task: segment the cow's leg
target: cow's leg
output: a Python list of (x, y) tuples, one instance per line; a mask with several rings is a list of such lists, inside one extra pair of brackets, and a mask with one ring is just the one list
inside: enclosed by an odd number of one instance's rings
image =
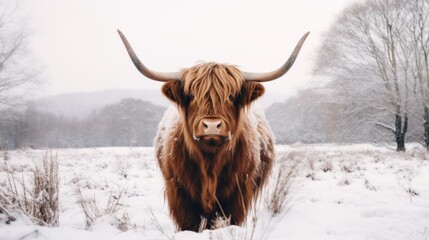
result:
[[(235, 225), (241, 225), (245, 220), (247, 213), (250, 208), (252, 199), (252, 192), (251, 185), (246, 183), (241, 183), (239, 187), (234, 190), (231, 195), (226, 198), (219, 201), (219, 205), (217, 207), (217, 212), (218, 216), (228, 219), (230, 219), (230, 224)], [(211, 221), (208, 222), (211, 223), (210, 227), (213, 227)]]
[(177, 183), (169, 182), (166, 186), (166, 193), (171, 216), (172, 216), (179, 230), (185, 230), (198, 231), (201, 220), (202, 210), (201, 206), (195, 203), (189, 196), (184, 189), (179, 187)]

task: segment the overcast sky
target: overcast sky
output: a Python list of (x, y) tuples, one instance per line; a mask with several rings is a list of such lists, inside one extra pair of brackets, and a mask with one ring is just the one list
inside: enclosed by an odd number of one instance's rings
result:
[(191, 66), (200, 61), (211, 61), (234, 64), (246, 71), (269, 71), (279, 67), (289, 56), (296, 43), (305, 32), (312, 31), (293, 67), (288, 74), (273, 82), (265, 83), (268, 92), (290, 94), (297, 89), (308, 86), (311, 79), (310, 71), (321, 36), (335, 18), (350, 0), (280, 0), (276, 1), (246, 0), (218, 0), (214, 1), (192, 0), (174, 0), (169, 1), (157, 0), (45, 0), (24, 0), (21, 6), (34, 33), (32, 47), (35, 57), (43, 64), (44, 76), (49, 83), (45, 88), (46, 94), (56, 94), (66, 92), (84, 92), (109, 89), (159, 89), (162, 83), (154, 82), (143, 77), (133, 66), (115, 29), (123, 31), (145, 65), (158, 71), (178, 71), (182, 68)]

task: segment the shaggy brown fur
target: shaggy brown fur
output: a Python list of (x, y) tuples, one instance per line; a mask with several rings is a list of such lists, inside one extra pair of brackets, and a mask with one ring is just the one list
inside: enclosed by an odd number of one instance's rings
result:
[[(214, 220), (217, 216), (230, 218), (231, 224), (242, 224), (253, 202), (257, 197), (271, 170), (274, 157), (273, 140), (271, 132), (262, 112), (254, 109), (250, 104), (264, 93), (264, 87), (258, 83), (244, 81), (240, 71), (235, 66), (212, 63), (203, 63), (182, 71), (182, 81), (169, 81), (163, 85), (162, 92), (178, 106), (169, 110), (160, 124), (156, 140), (156, 156), (163, 175), (165, 179), (165, 191), (171, 215), (180, 230), (189, 230), (198, 231), (202, 218), (206, 218), (209, 225), (205, 227), (211, 228)], [(231, 133), (231, 138), (222, 147), (216, 148), (208, 147), (193, 138), (193, 133), (199, 120), (208, 116), (215, 116), (224, 121)]]

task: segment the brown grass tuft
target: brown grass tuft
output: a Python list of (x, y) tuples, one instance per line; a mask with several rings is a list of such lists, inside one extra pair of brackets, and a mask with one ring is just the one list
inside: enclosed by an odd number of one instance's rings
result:
[(31, 172), (33, 181), (32, 184), (27, 184), (23, 173), (19, 179), (17, 173), (8, 166), (8, 155), (3, 152), (3, 167), (2, 171), (6, 173), (7, 183), (0, 183), (0, 208), (1, 212), (5, 212), (9, 219), (13, 217), (11, 212), (17, 212), (28, 217), (34, 224), (45, 226), (58, 226), (59, 222), (59, 209), (58, 205), (59, 197), (58, 198), (59, 188), (58, 165), (57, 155), (54, 156), (49, 150), (43, 157), (42, 164), (41, 166), (36, 165), (34, 169)]

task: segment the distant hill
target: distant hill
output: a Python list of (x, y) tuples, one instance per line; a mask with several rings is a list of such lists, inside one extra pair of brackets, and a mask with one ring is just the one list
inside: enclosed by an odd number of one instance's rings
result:
[(87, 147), (90, 146), (96, 147), (103, 146), (152, 146), (157, 129), (158, 124), (162, 118), (165, 108), (153, 104), (149, 102), (136, 99), (128, 98), (122, 100), (118, 103), (112, 104), (105, 107), (96, 113), (91, 115), (87, 121), (83, 123), (80, 129), (82, 133), (80, 136), (74, 138), (75, 145)]
[(39, 110), (68, 118), (84, 119), (93, 112), (98, 110), (108, 105), (120, 102), (122, 99), (129, 98), (137, 99), (147, 101), (159, 106), (166, 107), (169, 103), (159, 90), (105, 90), (107, 91), (102, 91), (83, 93), (68, 93), (42, 98), (36, 102), (36, 108)]

